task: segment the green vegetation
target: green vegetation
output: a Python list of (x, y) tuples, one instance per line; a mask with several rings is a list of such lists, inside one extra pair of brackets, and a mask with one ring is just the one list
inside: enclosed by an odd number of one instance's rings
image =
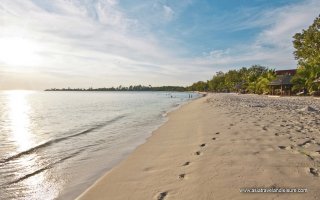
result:
[(212, 79), (205, 82), (200, 81), (191, 85), (191, 86), (187, 87), (187, 90), (196, 91), (225, 92), (244, 92), (255, 93), (260, 94), (269, 92), (269, 88), (268, 85), (271, 80), (275, 78), (275, 71), (259, 65), (255, 65), (248, 68), (244, 67), (238, 70), (230, 70), (226, 73), (222, 72), (218, 72), (214, 75)]
[(59, 89), (55, 88), (47, 89), (44, 91), (181, 91), (185, 91), (185, 88), (180, 86), (170, 86), (152, 87), (151, 85), (147, 86), (138, 85), (134, 86), (124, 87), (120, 85), (121, 86), (116, 87), (106, 88), (93, 88), (91, 87), (87, 89), (81, 88), (63, 88)]
[(295, 85), (295, 89), (299, 89), (306, 88), (310, 92), (320, 89), (318, 84), (313, 83), (315, 80), (320, 77), (320, 16), (314, 20), (312, 25), (308, 27), (308, 29), (302, 31), (302, 33), (296, 33), (293, 37), (294, 39), (293, 44), (295, 49), (294, 53), (295, 57), (298, 61), (299, 66), (297, 70), (297, 74), (292, 81)]

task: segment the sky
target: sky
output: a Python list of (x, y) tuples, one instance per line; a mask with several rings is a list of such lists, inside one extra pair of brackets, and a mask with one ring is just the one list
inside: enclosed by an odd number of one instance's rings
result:
[(126, 86), (139, 84), (156, 86), (165, 85), (175, 85), (186, 86), (200, 80), (209, 80), (218, 71), (226, 71), (256, 64), (276, 69), (285, 69), (296, 68), (297, 63), (294, 58), (293, 53), (292, 36), (308, 27), (319, 14), (320, 0), (164, 0), (0, 0), (0, 89), (29, 89), (40, 90), (48, 88), (77, 87), (85, 88), (96, 87)]

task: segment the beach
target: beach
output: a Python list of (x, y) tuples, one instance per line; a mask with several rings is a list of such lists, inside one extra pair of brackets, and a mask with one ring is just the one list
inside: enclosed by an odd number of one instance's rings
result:
[[(319, 115), (320, 107), (320, 100), (310, 97), (273, 97), (254, 95), (222, 94), (208, 94), (207, 96), (195, 100), (170, 113), (168, 121), (154, 132), (149, 138), (124, 160), (108, 172), (78, 198), (82, 200), (89, 199), (109, 199), (118, 200), (131, 199), (146, 200), (155, 199), (160, 200), (171, 199), (296, 199), (320, 199), (319, 187), (320, 181), (320, 119)], [(283, 192), (255, 193), (250, 193), (246, 189), (276, 189)], [(284, 189), (290, 189), (286, 193)]]

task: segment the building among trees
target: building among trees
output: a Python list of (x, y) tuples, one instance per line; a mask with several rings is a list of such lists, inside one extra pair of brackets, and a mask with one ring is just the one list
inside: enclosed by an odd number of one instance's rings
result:
[(291, 81), (293, 77), (296, 73), (296, 69), (291, 69), (289, 70), (279, 70), (275, 71), (276, 77), (274, 80), (270, 81), (269, 86), (271, 95), (278, 95), (276, 94), (283, 95), (290, 95), (292, 94), (292, 90), (293, 84)]

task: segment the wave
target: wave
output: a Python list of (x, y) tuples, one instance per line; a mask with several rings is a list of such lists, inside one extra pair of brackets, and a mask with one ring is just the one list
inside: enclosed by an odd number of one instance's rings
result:
[(37, 151), (41, 149), (52, 145), (59, 142), (72, 138), (83, 135), (98, 129), (103, 128), (103, 127), (119, 120), (125, 117), (126, 116), (119, 116), (117, 117), (116, 117), (103, 123), (96, 125), (88, 129), (75, 134), (50, 140), (46, 142), (31, 148), (25, 151), (23, 151), (15, 155), (8, 157), (4, 159), (0, 160), (0, 164), (3, 164), (18, 158), (24, 156), (24, 155), (28, 155)]
[(53, 167), (53, 166), (62, 162), (69, 159), (74, 157), (84, 151), (86, 149), (81, 149), (83, 150), (80, 150), (70, 155), (58, 160), (58, 161), (55, 162), (48, 165), (33, 172), (29, 174), (27, 174), (15, 180), (8, 183), (7, 183), (8, 185), (17, 183), (26, 179), (33, 176), (38, 174)]

